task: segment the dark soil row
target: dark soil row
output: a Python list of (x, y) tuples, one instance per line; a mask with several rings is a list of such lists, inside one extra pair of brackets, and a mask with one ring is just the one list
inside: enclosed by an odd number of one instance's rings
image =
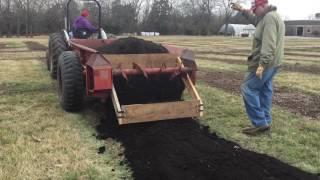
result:
[[(288, 64), (286, 63), (281, 66), (281, 70), (293, 72), (298, 72), (312, 74), (320, 74), (320, 65), (303, 65), (298, 63), (294, 64)], [(246, 63), (246, 61), (236, 60), (223, 59), (209, 58), (205, 57), (201, 57), (201, 59), (206, 60), (221, 62), (229, 64), (245, 65)]]
[(2, 43), (0, 43), (0, 49), (2, 49), (6, 48), (6, 44)]
[(48, 48), (44, 45), (37, 42), (29, 41), (25, 41), (27, 42), (24, 42), (30, 51), (46, 51), (47, 49)]
[(197, 121), (190, 119), (185, 119), (130, 125), (118, 126), (112, 109), (107, 108), (112, 106), (103, 104), (87, 105), (97, 113), (101, 120), (101, 124), (97, 126), (97, 139), (102, 139), (111, 138), (121, 143), (125, 150), (118, 156), (123, 156), (127, 160), (120, 162), (120, 166), (126, 164), (133, 172), (134, 179), (141, 180), (151, 179), (156, 180), (231, 180), (239, 179), (254, 180), (260, 179), (267, 180), (318, 180), (317, 176), (303, 171), (297, 168), (291, 166), (265, 154), (261, 154), (241, 148), (238, 144), (226, 140), (219, 137), (214, 133), (210, 133), (208, 127), (200, 125)]
[[(274, 89), (274, 98), (273, 100), (275, 104), (286, 108), (291, 112), (303, 115), (308, 117), (315, 118), (320, 118), (320, 95), (314, 94), (310, 94), (296, 90), (284, 87), (277, 87), (277, 85)], [(238, 73), (226, 72), (217, 72), (210, 70), (204, 70), (201, 72), (199, 72), (199, 78), (203, 81), (214, 87), (221, 89), (234, 94), (240, 95), (240, 86), (242, 82), (244, 75)]]

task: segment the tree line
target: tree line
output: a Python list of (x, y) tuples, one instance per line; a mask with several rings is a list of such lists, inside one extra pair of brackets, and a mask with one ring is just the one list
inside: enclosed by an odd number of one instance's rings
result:
[[(238, 15), (230, 9), (231, 0), (99, 0), (102, 8), (102, 27), (108, 33), (118, 34), (125, 33), (138, 33), (143, 31), (156, 32), (166, 35), (208, 35), (217, 34), (222, 25), (228, 23), (247, 23), (245, 19)], [(67, 0), (0, 0), (0, 36), (24, 35), (29, 36), (40, 34), (47, 34), (58, 31), (64, 28), (64, 21), (65, 7)], [(71, 23), (78, 16), (83, 8), (89, 9), (90, 13), (89, 19), (96, 25), (98, 24), (98, 9), (95, 3), (77, 0), (73, 0), (70, 7), (70, 19)], [(247, 0), (234, 0), (237, 2), (243, 2)]]

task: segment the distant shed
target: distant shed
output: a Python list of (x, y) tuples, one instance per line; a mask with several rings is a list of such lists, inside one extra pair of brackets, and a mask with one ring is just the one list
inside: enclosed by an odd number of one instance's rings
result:
[(294, 36), (313, 37), (320, 37), (320, 20), (291, 20), (289, 21), (285, 21), (286, 29), (286, 35), (289, 36)]

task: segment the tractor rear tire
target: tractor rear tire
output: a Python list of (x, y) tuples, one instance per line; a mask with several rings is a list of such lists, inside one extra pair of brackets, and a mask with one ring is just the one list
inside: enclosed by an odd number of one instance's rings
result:
[(55, 33), (51, 35), (51, 36), (49, 44), (49, 58), (50, 64), (49, 62), (50, 71), (50, 75), (53, 79), (57, 79), (57, 66), (59, 57), (61, 54), (63, 52), (67, 50), (67, 45), (62, 34), (63, 33)]
[(46, 60), (47, 70), (50, 71), (51, 69), (52, 52), (52, 44), (54, 39), (58, 38), (60, 38), (58, 37), (62, 35), (59, 33), (52, 33), (54, 34), (50, 34), (48, 42), (48, 50), (46, 54), (47, 56), (46, 55)]
[(79, 58), (74, 51), (64, 51), (59, 57), (58, 65), (57, 70), (58, 93), (59, 101), (64, 110), (71, 112), (79, 111), (82, 107), (85, 95), (85, 90), (83, 73), (83, 69)]
[(49, 54), (49, 50), (47, 50), (46, 53), (46, 62), (47, 70), (50, 71), (50, 59), (48, 58), (50, 58)]

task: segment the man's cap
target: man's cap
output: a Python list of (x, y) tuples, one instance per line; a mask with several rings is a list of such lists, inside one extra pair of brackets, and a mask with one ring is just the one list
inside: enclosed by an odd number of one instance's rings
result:
[(268, 3), (268, 0), (253, 0), (252, 3), (251, 10), (255, 10), (257, 7)]
[(82, 9), (81, 16), (85, 17), (89, 16), (89, 11), (86, 9), (84, 9), (83, 11)]

